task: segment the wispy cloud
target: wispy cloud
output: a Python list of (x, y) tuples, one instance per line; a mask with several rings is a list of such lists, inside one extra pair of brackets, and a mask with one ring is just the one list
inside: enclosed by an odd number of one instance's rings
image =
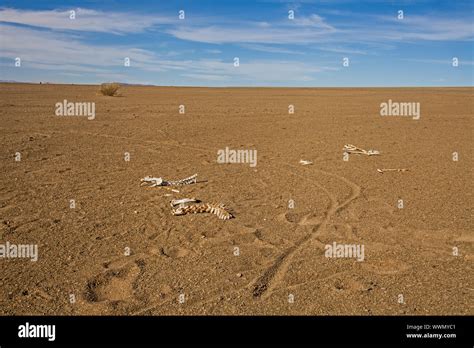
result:
[(262, 27), (258, 22), (248, 23), (244, 26), (235, 24), (227, 25), (195, 26), (196, 27), (184, 26), (169, 29), (165, 31), (179, 39), (199, 42), (219, 44), (231, 43), (277, 44), (302, 44), (333, 42), (346, 43), (351, 43), (355, 40), (384, 43), (391, 42), (416, 41), (469, 41), (474, 39), (474, 27), (470, 18), (451, 19), (447, 18), (414, 16), (401, 20), (388, 16), (366, 16), (363, 23), (354, 21), (334, 24), (330, 24), (322, 17), (316, 14), (305, 17), (297, 17), (292, 21), (270, 23)]
[(77, 64), (81, 66), (105, 67), (118, 66), (123, 65), (124, 57), (129, 57), (138, 62), (145, 62), (151, 59), (152, 53), (145, 50), (130, 47), (116, 46), (102, 46), (84, 43), (76, 37), (62, 33), (39, 31), (29, 28), (0, 24), (0, 35), (2, 38), (2, 49), (0, 52), (1, 56), (7, 58), (19, 57), (26, 62), (36, 62), (37, 64), (52, 65)]
[(365, 50), (356, 49), (341, 47), (328, 47), (322, 46), (317, 48), (320, 49), (318, 50), (329, 52), (339, 53), (346, 54), (351, 54), (366, 55), (369, 53)]
[(198, 42), (219, 44), (230, 43), (249, 43), (272, 44), (301, 44), (322, 41), (329, 41), (327, 34), (324, 30), (319, 30), (297, 27), (290, 29), (285, 27), (279, 28), (274, 27), (260, 28), (245, 26), (247, 27), (235, 26), (236, 27), (221, 26), (217, 26), (199, 27), (195, 28), (187, 27), (179, 27), (170, 29), (165, 32), (179, 39)]
[(221, 50), (217, 49), (206, 49), (205, 51), (206, 53), (215, 54), (221, 54), (222, 52)]
[(227, 62), (220, 60), (201, 60), (194, 62), (189, 63), (190, 70), (200, 73), (210, 74), (212, 72), (219, 75), (225, 75), (233, 77), (238, 77), (246, 81), (263, 82), (278, 81), (282, 82), (287, 81), (306, 81), (315, 79), (315, 74), (327, 71), (337, 70), (339, 68), (326, 66), (320, 66), (303, 62), (299, 62), (282, 60), (259, 60), (241, 61), (240, 67), (234, 67), (232, 62)]
[[(135, 33), (141, 32), (156, 25), (177, 23), (177, 20), (173, 17), (165, 17), (140, 14), (113, 12), (106, 12), (80, 8), (71, 8), (71, 10), (59, 10), (38, 11), (20, 10), (8, 8), (0, 9), (0, 22), (5, 22), (46, 28), (60, 30), (83, 31), (88, 32), (101, 32), (118, 34)], [(70, 19), (70, 11), (75, 11), (75, 19)]]
[(316, 28), (325, 29), (329, 31), (334, 31), (335, 29), (332, 25), (328, 24), (324, 18), (316, 14), (311, 14), (310, 16), (306, 17), (302, 16), (298, 16), (293, 19), (292, 22), (293, 23), (298, 26), (305, 27), (311, 27)]
[[(255, 60), (243, 61), (240, 67), (234, 67), (232, 60), (226, 61), (219, 59), (180, 59), (166, 55), (162, 56), (154, 52), (137, 48), (122, 46), (97, 46), (83, 42), (76, 38), (72, 39), (63, 33), (38, 31), (30, 28), (18, 27), (4, 24), (0, 24), (0, 35), (5, 39), (2, 43), (4, 48), (0, 53), (0, 57), (9, 59), (13, 62), (13, 57), (20, 57), (23, 61), (22, 66), (35, 69), (58, 71), (69, 73), (81, 73), (100, 74), (104, 76), (126, 77), (127, 71), (123, 65), (124, 57), (130, 57), (132, 68), (151, 73), (158, 73), (174, 71), (178, 76), (217, 81), (231, 80), (236, 78), (251, 83), (258, 83), (298, 81), (308, 81), (315, 78), (315, 74), (326, 71), (331, 71), (334, 67), (321, 66), (300, 62), (280, 60)], [(117, 74), (116, 69), (123, 71), (123, 75)]]
[(374, 16), (378, 22), (383, 24), (384, 31), (380, 33), (379, 37), (397, 41), (404, 40), (447, 41), (469, 41), (474, 39), (474, 28), (471, 17), (459, 18), (451, 18), (415, 15), (408, 15), (402, 19), (398, 19), (394, 16)]
[(282, 47), (265, 45), (259, 44), (241, 44), (240, 46), (244, 48), (256, 51), (271, 53), (289, 54), (293, 54), (304, 55), (305, 53), (299, 50), (295, 49), (290, 49)]
[[(427, 64), (439, 64), (452, 66), (453, 60), (452, 62), (452, 58), (444, 59), (446, 60), (436, 59), (417, 59), (405, 58), (401, 60), (407, 61), (420, 63)], [(466, 65), (474, 65), (474, 61), (470, 60), (465, 60), (461, 57), (457, 57), (459, 66)]]

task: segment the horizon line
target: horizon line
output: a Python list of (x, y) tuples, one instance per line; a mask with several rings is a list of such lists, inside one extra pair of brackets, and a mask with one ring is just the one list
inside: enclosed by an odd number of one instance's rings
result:
[(32, 82), (10, 81), (0, 81), (0, 84), (20, 84), (43, 85), (60, 85), (83, 86), (99, 86), (103, 84), (116, 83), (124, 87), (130, 86), (135, 87), (148, 87), (171, 88), (198, 88), (221, 89), (225, 88), (230, 89), (232, 88), (237, 89), (241, 88), (250, 89), (266, 88), (267, 89), (345, 89), (367, 89), (378, 88), (382, 89), (393, 88), (474, 88), (474, 85), (441, 86), (405, 86), (401, 85), (393, 86), (210, 86), (188, 85), (165, 85), (143, 84), (137, 84), (121, 82), (88, 83), (72, 83), (50, 82)]

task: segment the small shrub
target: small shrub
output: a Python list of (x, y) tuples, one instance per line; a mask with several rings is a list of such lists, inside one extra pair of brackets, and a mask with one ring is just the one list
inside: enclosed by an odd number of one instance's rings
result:
[(104, 83), (100, 85), (102, 86), (101, 87), (100, 91), (102, 95), (107, 96), (116, 96), (117, 94), (118, 89), (120, 88), (120, 84), (116, 83)]

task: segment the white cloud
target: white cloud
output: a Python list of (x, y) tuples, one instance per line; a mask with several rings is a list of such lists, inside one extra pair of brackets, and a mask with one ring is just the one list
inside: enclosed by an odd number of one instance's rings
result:
[(278, 28), (259, 28), (248, 26), (245, 27), (239, 26), (232, 27), (215, 25), (206, 27), (181, 27), (169, 29), (165, 31), (179, 39), (199, 42), (219, 44), (228, 43), (245, 43), (278, 44), (301, 44), (328, 40), (328, 31), (320, 29), (311, 29), (294, 26), (293, 28), (284, 27)]
[(330, 31), (335, 30), (335, 28), (327, 23), (326, 22), (324, 18), (316, 14), (313, 14), (308, 17), (304, 17), (296, 16), (294, 20), (292, 20), (296, 25), (301, 26), (308, 27), (312, 27), (330, 30)]
[(26, 62), (30, 61), (45, 65), (70, 64), (77, 64), (83, 66), (104, 67), (123, 66), (124, 57), (130, 57), (132, 61), (145, 62), (152, 59), (153, 54), (145, 50), (127, 47), (113, 46), (98, 46), (84, 43), (77, 38), (62, 33), (39, 31), (33, 29), (0, 24), (0, 35), (2, 38), (2, 49), (0, 52), (1, 56), (8, 58), (19, 57)]
[(341, 22), (337, 24), (330, 24), (316, 13), (306, 17), (296, 18), (292, 21), (288, 20), (266, 25), (262, 27), (259, 22), (248, 22), (244, 25), (236, 23), (218, 24), (207, 26), (199, 26), (173, 27), (165, 31), (179, 39), (198, 42), (221, 44), (298, 44), (302, 45), (324, 43), (342, 43), (365, 42), (385, 44), (389, 42), (416, 41), (461, 41), (474, 39), (474, 27), (470, 18), (447, 19), (442, 17), (430, 17), (414, 16), (400, 20), (392, 17), (368, 15), (364, 20), (354, 20)]
[(237, 78), (245, 81), (261, 83), (272, 82), (279, 82), (283, 83), (288, 82), (306, 81), (314, 79), (316, 74), (327, 71), (338, 70), (338, 68), (323, 66), (301, 62), (282, 60), (254, 60), (246, 61), (241, 59), (239, 68), (234, 66), (232, 61), (228, 62), (220, 60), (202, 60), (192, 61), (187, 64), (189, 68), (186, 74), (190, 72), (197, 74), (206, 74), (230, 76), (233, 80)]
[(241, 44), (240, 46), (244, 48), (249, 49), (256, 51), (266, 52), (271, 53), (292, 54), (304, 55), (305, 53), (301, 51), (293, 49), (287, 49), (287, 48), (271, 46), (259, 44)]
[(206, 53), (215, 54), (221, 54), (222, 52), (221, 50), (217, 49), (206, 49), (205, 51)]
[[(0, 21), (5, 22), (61, 30), (67, 30), (91, 32), (104, 32), (117, 34), (134, 33), (141, 32), (150, 27), (161, 24), (172, 24), (178, 22), (175, 18), (128, 13), (110, 12), (104, 12), (87, 9), (77, 8), (72, 8), (68, 10), (32, 11), (6, 8), (0, 10)], [(75, 19), (70, 19), (70, 11), (75, 10)]]
[[(444, 59), (446, 60), (436, 59), (412, 59), (408, 58), (402, 60), (407, 61), (420, 63), (435, 64), (442, 64), (448, 66), (452, 66), (452, 58)], [(458, 59), (459, 66), (466, 65), (474, 65), (474, 61), (470, 60), (465, 60), (461, 57), (457, 57)]]
[[(226, 61), (219, 59), (179, 59), (175, 57), (161, 56), (153, 52), (137, 48), (121, 46), (98, 46), (89, 44), (64, 33), (39, 31), (29, 28), (0, 24), (0, 35), (2, 39), (2, 49), (0, 53), (0, 57), (11, 60), (12, 64), (15, 57), (20, 57), (22, 61), (22, 67), (73, 74), (78, 73), (91, 74), (103, 77), (127, 78), (128, 70), (123, 65), (124, 57), (129, 57), (133, 68), (143, 72), (156, 73), (172, 72), (178, 76), (204, 80), (223, 81), (245, 80), (254, 83), (307, 81), (313, 79), (315, 74), (335, 68), (320, 66), (314, 62), (310, 64), (302, 62), (283, 60), (248, 60), (242, 58), (240, 67), (234, 67), (232, 60)], [(116, 72), (125, 69), (121, 75)]]
[(316, 48), (322, 51), (338, 53), (347, 54), (353, 54), (366, 55), (367, 53), (367, 51), (363, 50), (354, 49), (342, 47), (327, 47), (324, 46)]

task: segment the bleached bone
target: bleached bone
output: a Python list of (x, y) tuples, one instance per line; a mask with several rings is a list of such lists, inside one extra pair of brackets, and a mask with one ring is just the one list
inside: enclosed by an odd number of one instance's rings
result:
[(169, 181), (165, 180), (160, 177), (153, 177), (147, 176), (141, 179), (142, 184), (140, 185), (146, 184), (144, 185), (148, 184), (150, 187), (163, 186), (179, 186), (192, 184), (197, 182), (197, 174), (195, 174), (191, 176), (177, 181)]
[(352, 154), (364, 154), (369, 156), (374, 155), (379, 155), (380, 153), (379, 151), (375, 150), (366, 150), (362, 149), (350, 144), (346, 144), (348, 145), (344, 145), (343, 150), (344, 152)]
[(303, 165), (309, 165), (313, 164), (313, 162), (305, 160), (300, 160), (299, 163)]
[(233, 216), (227, 209), (223, 204), (206, 203), (204, 204), (199, 204), (187, 206), (179, 206), (172, 210), (172, 214), (176, 216), (181, 215), (185, 215), (191, 213), (209, 213), (217, 215), (219, 219), (226, 220), (233, 218)]
[(173, 207), (180, 205), (178, 206), (184, 206), (189, 203), (194, 203), (201, 202), (195, 198), (184, 198), (182, 199), (177, 199), (171, 200), (170, 204), (171, 204), (172, 208)]
[(144, 185), (149, 184), (150, 187), (161, 186), (166, 186), (164, 185), (163, 184), (164, 180), (160, 177), (161, 178), (147, 176), (141, 179), (141, 185)]
[(381, 173), (392, 171), (403, 172), (407, 171), (410, 169), (403, 168), (401, 169), (377, 169), (378, 172)]
[(177, 181), (166, 181), (167, 185), (170, 186), (176, 186), (187, 185), (192, 184), (197, 182), (197, 174), (195, 174), (191, 176)]

